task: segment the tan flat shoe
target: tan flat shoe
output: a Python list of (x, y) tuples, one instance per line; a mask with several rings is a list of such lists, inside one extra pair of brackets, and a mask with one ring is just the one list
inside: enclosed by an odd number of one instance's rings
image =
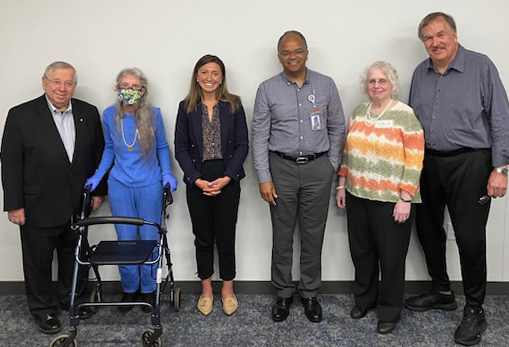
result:
[(205, 316), (207, 316), (211, 314), (213, 309), (213, 298), (209, 298), (201, 296), (200, 295), (197, 306), (198, 310)]
[(223, 299), (222, 300), (223, 306), (222, 308), (224, 313), (229, 316), (233, 315), (237, 310), (238, 308), (238, 302), (236, 296), (234, 295), (235, 296)]

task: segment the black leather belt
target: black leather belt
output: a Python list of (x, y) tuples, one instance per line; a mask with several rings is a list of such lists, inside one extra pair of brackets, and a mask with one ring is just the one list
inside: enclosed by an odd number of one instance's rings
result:
[(273, 153), (284, 159), (294, 162), (298, 164), (305, 164), (309, 162), (319, 158), (326, 154), (328, 152), (324, 152), (311, 155), (308, 155), (296, 157), (289, 156), (283, 153), (274, 151), (271, 153)]
[(491, 149), (477, 149), (465, 147), (459, 149), (451, 151), (440, 151), (427, 148), (425, 150), (425, 154), (441, 157), (448, 157), (458, 155), (460, 154), (473, 152), (480, 151), (488, 151)]

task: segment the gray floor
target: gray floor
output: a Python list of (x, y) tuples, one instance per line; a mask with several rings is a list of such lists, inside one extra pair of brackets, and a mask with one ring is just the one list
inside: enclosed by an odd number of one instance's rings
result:
[[(462, 316), (462, 308), (452, 312), (432, 311), (420, 313), (403, 310), (402, 318), (395, 331), (391, 335), (381, 336), (375, 332), (377, 320), (376, 312), (372, 311), (362, 320), (351, 320), (348, 315), (353, 301), (351, 295), (320, 295), (319, 299), (324, 310), (324, 320), (318, 324), (309, 322), (303, 312), (303, 307), (297, 299), (291, 309), (291, 314), (285, 322), (275, 324), (270, 317), (270, 310), (275, 296), (264, 294), (239, 294), (238, 298), (240, 307), (238, 312), (230, 318), (221, 312), (220, 296), (216, 296), (212, 315), (208, 317), (201, 316), (195, 307), (198, 296), (194, 294), (183, 294), (180, 312), (176, 312), (171, 308), (167, 296), (163, 297), (162, 309), (163, 345), (192, 347), (207, 346), (273, 346), (277, 347), (290, 346), (413, 346), (456, 346), (453, 341), (454, 331)], [(77, 339), (79, 347), (106, 347), (141, 346), (140, 335), (144, 328), (150, 327), (150, 317), (137, 308), (124, 315), (115, 308), (103, 308), (94, 316), (79, 323)], [(27, 310), (25, 297), (21, 295), (0, 296), (0, 347), (19, 346), (47, 346), (54, 336), (42, 334), (38, 331), (34, 320)], [(489, 325), (480, 346), (509, 346), (509, 296), (494, 295), (486, 297), (485, 310)], [(61, 316), (64, 327), (62, 333), (66, 333), (69, 323), (68, 314), (64, 312)], [(460, 296), (458, 300), (461, 308), (464, 303), (464, 297)]]

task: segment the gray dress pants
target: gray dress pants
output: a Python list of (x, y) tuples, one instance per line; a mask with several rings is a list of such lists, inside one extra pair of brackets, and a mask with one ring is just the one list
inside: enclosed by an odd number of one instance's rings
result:
[(272, 177), (278, 197), (275, 206), (270, 206), (273, 230), (273, 243), (271, 273), (271, 281), (280, 297), (291, 297), (296, 289), (291, 276), (293, 248), (293, 240), (296, 224), (298, 220), (301, 239), (300, 270), (300, 281), (298, 287), (301, 298), (315, 297), (321, 285), (321, 253), (330, 199), (332, 178), (334, 174), (334, 170), (326, 155), (305, 164), (298, 164), (270, 152), (269, 158)]

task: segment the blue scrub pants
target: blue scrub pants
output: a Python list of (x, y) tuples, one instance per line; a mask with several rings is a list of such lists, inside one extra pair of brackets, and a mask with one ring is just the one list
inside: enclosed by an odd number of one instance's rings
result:
[[(113, 179), (108, 180), (109, 190), (109, 201), (112, 215), (117, 216), (123, 216), (143, 218), (148, 221), (159, 223), (161, 222), (163, 186), (161, 182), (147, 186), (139, 187), (128, 187)], [(123, 291), (126, 293), (135, 293), (140, 287), (141, 282), (141, 293), (151, 293), (155, 291), (156, 285), (157, 264), (151, 265), (119, 265), (119, 269)], [(159, 240), (157, 228), (150, 226), (120, 225), (115, 225), (118, 240)], [(155, 247), (152, 260), (157, 257), (158, 249)]]

